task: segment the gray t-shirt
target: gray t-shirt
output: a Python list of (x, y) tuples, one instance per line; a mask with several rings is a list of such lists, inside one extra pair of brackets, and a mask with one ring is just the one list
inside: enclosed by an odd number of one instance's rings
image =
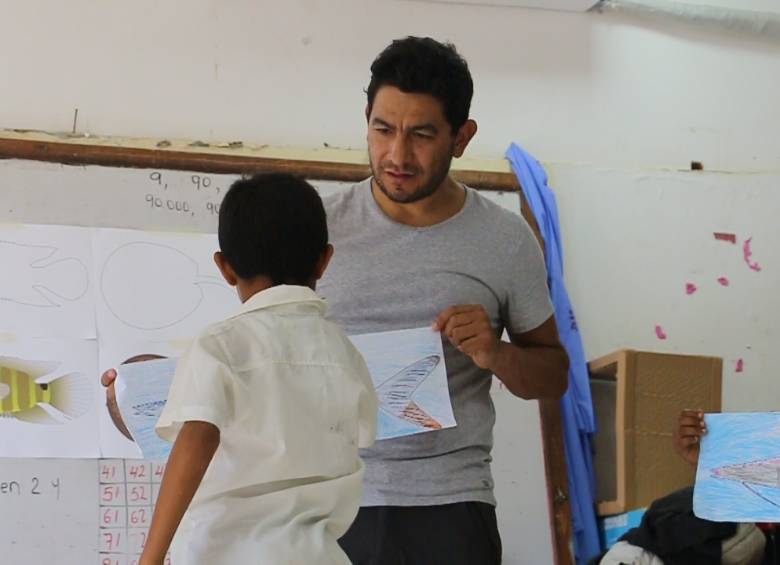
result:
[[(534, 235), (523, 218), (504, 209), (468, 187), (463, 210), (438, 225), (420, 228), (393, 222), (375, 202), (368, 179), (324, 200), (331, 241), (337, 250), (317, 290), (329, 303), (328, 317), (342, 326), (348, 334), (375, 332), (430, 326), (441, 310), (456, 304), (483, 304), (497, 332), (521, 333), (538, 327), (553, 314), (543, 257)], [(366, 465), (362, 505), (433, 505), (478, 500), (495, 505), (490, 467), (495, 411), (489, 392), (492, 381), (491, 372), (478, 368), (468, 356), (458, 351), (444, 338), (445, 362), (456, 427), (379, 441), (372, 448), (360, 451)]]

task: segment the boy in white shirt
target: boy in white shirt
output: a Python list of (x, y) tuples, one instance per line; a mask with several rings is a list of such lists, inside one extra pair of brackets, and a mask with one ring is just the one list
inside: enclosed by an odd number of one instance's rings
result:
[(376, 430), (377, 401), (365, 362), (341, 330), (323, 317), (327, 305), (313, 292), (334, 251), (328, 240), (325, 213), (319, 195), (307, 182), (277, 173), (237, 181), (225, 196), (219, 212), (219, 249), (214, 258), (227, 283), (236, 286), (243, 305), (237, 314), (204, 330), (178, 364), (167, 403), (156, 428), (159, 436), (174, 442), (140, 564), (161, 565), (173, 538), (172, 563), (176, 565), (264, 564), (271, 565), (346, 565), (350, 562), (337, 543), (358, 513), (363, 467), (357, 448), (372, 445)]

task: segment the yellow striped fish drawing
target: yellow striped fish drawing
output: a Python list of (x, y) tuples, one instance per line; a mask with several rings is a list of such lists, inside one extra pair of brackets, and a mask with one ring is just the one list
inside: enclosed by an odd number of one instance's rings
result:
[(48, 380), (44, 379), (58, 368), (58, 363), (31, 361), (10, 357), (0, 357), (0, 417), (10, 417), (25, 422), (39, 424), (61, 424), (84, 415), (93, 405), (93, 392), (86, 376), (80, 373), (71, 373)]

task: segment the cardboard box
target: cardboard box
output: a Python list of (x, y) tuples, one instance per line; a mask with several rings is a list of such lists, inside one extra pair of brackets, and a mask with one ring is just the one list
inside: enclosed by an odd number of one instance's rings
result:
[(630, 530), (639, 526), (646, 509), (642, 508), (617, 515), (599, 518), (598, 522), (601, 545), (603, 551), (609, 550), (622, 536)]
[(591, 390), (598, 428), (595, 438), (594, 466), (597, 486), (598, 515), (613, 515), (649, 506), (654, 500), (693, 483), (695, 470), (678, 455), (673, 447), (673, 435), (680, 411), (686, 408), (701, 409), (707, 412), (721, 412), (722, 359), (718, 358), (622, 350), (589, 362)]

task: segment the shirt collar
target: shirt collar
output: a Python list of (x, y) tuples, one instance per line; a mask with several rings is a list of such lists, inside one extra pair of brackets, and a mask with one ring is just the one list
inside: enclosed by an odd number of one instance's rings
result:
[(236, 315), (277, 306), (289, 304), (309, 303), (314, 306), (324, 315), (327, 309), (325, 301), (317, 295), (314, 291), (307, 287), (294, 285), (277, 285), (256, 293), (243, 303)]

